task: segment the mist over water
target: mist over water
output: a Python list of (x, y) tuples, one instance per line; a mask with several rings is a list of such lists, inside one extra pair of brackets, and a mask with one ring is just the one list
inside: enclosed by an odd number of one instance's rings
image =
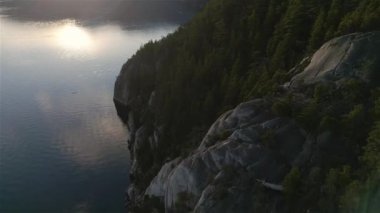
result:
[[(173, 31), (185, 19), (166, 21), (166, 17), (160, 21), (144, 19), (144, 23), (129, 24), (122, 19), (110, 18), (105, 15), (92, 20), (92, 16), (79, 18), (73, 15), (65, 14), (50, 18), (42, 15), (45, 11), (35, 9), (43, 0), (29, 1), (29, 14), (38, 13), (26, 18), (8, 9), (2, 11), (1, 21), (0, 74), (0, 212), (124, 212), (124, 193), (128, 183), (128, 173), (129, 159), (126, 139), (128, 134), (116, 114), (112, 101), (114, 81), (123, 63), (137, 51), (139, 47), (148, 41), (158, 39)], [(18, 6), (13, 1), (13, 6), (8, 2), (8, 8)], [(101, 14), (108, 14), (100, 9), (96, 9)], [(0, 5), (5, 8), (4, 0)], [(28, 11), (24, 6), (20, 10)], [(110, 7), (104, 7), (108, 12)]]

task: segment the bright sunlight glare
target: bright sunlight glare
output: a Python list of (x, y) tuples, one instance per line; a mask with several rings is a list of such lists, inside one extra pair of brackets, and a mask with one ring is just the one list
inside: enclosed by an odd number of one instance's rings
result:
[(93, 41), (89, 33), (83, 28), (79, 26), (74, 22), (68, 22), (63, 25), (57, 29), (56, 34), (56, 38), (59, 45), (63, 48), (67, 50), (76, 50), (74, 51), (83, 50), (88, 50), (92, 48), (93, 46)]

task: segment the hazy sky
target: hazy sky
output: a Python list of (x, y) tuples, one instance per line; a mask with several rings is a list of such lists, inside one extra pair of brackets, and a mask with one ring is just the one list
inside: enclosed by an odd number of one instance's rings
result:
[(8, 0), (4, 1), (0, 0), (0, 7), (9, 9), (3, 10), (3, 14), (8, 15), (15, 19), (24, 20), (37, 21), (56, 20), (69, 18), (86, 21), (97, 22), (102, 20), (109, 21), (117, 21), (126, 25), (130, 24), (141, 25), (148, 22), (165, 23), (173, 23), (177, 24), (182, 23), (190, 18), (194, 8), (191, 3), (186, 3), (186, 1), (172, 0), (85, 0)]

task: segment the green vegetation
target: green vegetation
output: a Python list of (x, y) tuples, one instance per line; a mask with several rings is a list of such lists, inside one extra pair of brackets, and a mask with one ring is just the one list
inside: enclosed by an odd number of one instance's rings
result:
[(186, 192), (182, 192), (180, 193), (179, 194), (178, 199), (175, 204), (175, 211), (181, 213), (183, 212), (184, 213), (191, 211), (191, 207), (190, 209), (186, 204), (188, 202), (192, 200), (193, 199), (192, 194)]
[[(147, 176), (141, 184), (143, 188), (159, 168), (151, 165), (161, 163), (168, 157), (172, 159), (180, 154), (185, 155), (197, 146), (208, 126), (222, 113), (243, 101), (261, 97), (272, 97), (276, 100), (271, 109), (275, 115), (293, 118), (310, 134), (315, 135), (328, 132), (338, 139), (331, 145), (324, 158), (312, 164), (313, 168), (293, 168), (284, 180), (286, 199), (290, 212), (336, 212), (340, 210), (344, 212), (375, 212), (380, 206), (365, 206), (375, 193), (379, 193), (380, 163), (380, 102), (378, 89), (355, 79), (340, 82), (339, 86), (326, 84), (319, 84), (304, 91), (304, 100), (296, 104), (291, 96), (278, 98), (282, 91), (278, 88), (292, 77), (288, 71), (327, 40), (337, 36), (354, 32), (380, 30), (380, 1), (376, 0), (211, 0), (192, 21), (160, 41), (147, 43), (124, 65), (123, 69), (131, 69), (128, 84), (130, 93), (134, 98), (130, 103), (141, 123), (164, 127), (161, 136), (164, 149), (149, 158), (146, 163)], [(146, 105), (153, 90), (156, 94), (154, 108), (149, 110)], [(262, 138), (263, 143), (271, 146), (272, 136), (271, 132), (266, 132)], [(371, 63), (364, 63), (359, 69), (373, 69)], [(225, 131), (216, 139), (223, 139), (229, 136), (230, 132)], [(257, 204), (257, 209), (268, 209), (265, 205)], [(263, 191), (260, 200), (264, 202), (267, 197)]]
[(279, 116), (292, 116), (292, 109), (291, 104), (292, 100), (291, 97), (288, 97), (284, 99), (281, 99), (276, 102), (272, 105), (272, 109), (273, 113)]
[[(291, 169), (283, 181), (285, 197), (290, 212), (304, 212), (309, 209), (312, 212), (378, 212), (380, 205), (376, 199), (379, 199), (380, 181), (380, 105), (380, 101), (377, 89), (373, 89), (358, 87), (356, 89), (368, 94), (370, 89), (374, 95), (367, 96), (365, 101), (345, 96), (347, 88), (343, 87), (339, 89), (335, 88), (327, 89), (323, 92), (332, 96), (319, 102), (318, 113), (305, 113), (308, 115), (306, 120), (314, 121), (320, 125), (311, 127), (309, 123), (304, 128), (311, 128), (310, 131), (314, 131), (314, 134), (326, 132), (330, 132), (334, 135), (340, 135), (340, 139), (327, 146), (329, 150), (322, 160), (317, 163), (318, 167), (309, 168), (307, 167)], [(314, 98), (309, 100), (309, 103), (305, 103), (305, 109), (310, 108), (310, 103), (314, 105), (318, 97), (314, 96)], [(314, 93), (321, 90), (321, 84), (314, 89)], [(301, 110), (301, 115), (305, 115), (304, 110)], [(365, 105), (358, 103), (367, 103)]]
[[(359, 1), (355, 0), (269, 0), (247, 0), (243, 1), (225, 0), (211, 0), (202, 11), (189, 23), (160, 41), (148, 43), (129, 60), (125, 67), (133, 67), (133, 74), (129, 79), (129, 89), (135, 97), (139, 97), (146, 100), (135, 100), (136, 108), (146, 108), (141, 103), (146, 103), (151, 91), (155, 90), (157, 98), (154, 115), (150, 120), (165, 124), (167, 141), (174, 143), (182, 141), (194, 126), (207, 126), (219, 115), (226, 110), (245, 100), (266, 95), (272, 95), (276, 94), (278, 86), (289, 80), (288, 70), (302, 59), (309, 52), (314, 50), (324, 42), (332, 37), (352, 32), (374, 30), (379, 29), (378, 21), (380, 12), (380, 2), (376, 0)], [(273, 108), (279, 113), (286, 115), (290, 112), (285, 105), (278, 105)], [(369, 20), (364, 24), (356, 24), (361, 20)], [(312, 110), (311, 105), (308, 110)]]
[(289, 203), (290, 202), (297, 202), (297, 198), (300, 196), (300, 192), (299, 190), (301, 183), (301, 176), (300, 172), (298, 168), (294, 167), (295, 168), (292, 168), (285, 178), (283, 182), (284, 188), (284, 192)]
[(129, 212), (143, 213), (150, 212), (164, 213), (165, 211), (165, 207), (160, 198), (156, 197), (145, 196), (144, 201), (144, 205), (138, 206), (140, 207), (134, 206), (128, 208)]

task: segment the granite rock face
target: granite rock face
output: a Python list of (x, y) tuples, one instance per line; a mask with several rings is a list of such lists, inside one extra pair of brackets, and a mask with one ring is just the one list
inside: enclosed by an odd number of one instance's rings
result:
[[(134, 63), (124, 66), (116, 82), (114, 98), (119, 115), (127, 125), (130, 133), (128, 141), (132, 157), (131, 176), (132, 183), (129, 187), (128, 194), (129, 205), (138, 205), (148, 198), (158, 199), (164, 207), (166, 212), (251, 212), (256, 211), (261, 191), (265, 190), (266, 198), (266, 205), (272, 207), (266, 212), (286, 212), (284, 207), (283, 184), (284, 178), (292, 167), (300, 168), (307, 172), (313, 167), (326, 165), (325, 156), (339, 156), (347, 154), (342, 151), (343, 138), (330, 131), (315, 133), (306, 131), (294, 119), (273, 114), (272, 106), (279, 97), (266, 97), (242, 103), (235, 108), (222, 114), (210, 127), (197, 147), (187, 155), (173, 159), (157, 162), (153, 156), (167, 148), (162, 138), (163, 127), (154, 122), (147, 125), (143, 118), (146, 114), (154, 112), (156, 97), (154, 89), (141, 90), (144, 94), (129, 90), (129, 84), (134, 84)], [(376, 85), (380, 84), (380, 32), (350, 34), (334, 39), (324, 44), (309, 60), (304, 60), (290, 72), (297, 73), (284, 88), (285, 92), (290, 92), (296, 97), (295, 102), (308, 102), (303, 89), (321, 83), (333, 84), (338, 87), (340, 82), (349, 79), (354, 79), (367, 84)], [(154, 71), (154, 66), (144, 70)], [(143, 178), (146, 185), (140, 183)]]
[(270, 201), (274, 212), (285, 212), (280, 208), (283, 204), (282, 192), (283, 188), (282, 183), (285, 176), (292, 167), (308, 167), (314, 164), (320, 164), (322, 160), (324, 145), (335, 142), (340, 139), (329, 132), (325, 132), (316, 136), (311, 136), (292, 119), (273, 115), (270, 109), (272, 102), (264, 99), (256, 99), (239, 105), (234, 109), (220, 116), (213, 124), (197, 149), (191, 154), (183, 159), (179, 158), (168, 162), (164, 165), (145, 191), (145, 196), (152, 197), (158, 197), (164, 201), (166, 212), (180, 212), (184, 209), (194, 212), (252, 212), (258, 203), (252, 202), (252, 195), (254, 199), (259, 187), (265, 188), (272, 197)]
[(294, 88), (304, 85), (310, 85), (322, 81), (333, 82), (349, 78), (359, 79), (372, 84), (379, 84), (380, 80), (380, 73), (375, 73), (375, 67), (380, 69), (380, 62), (379, 58), (380, 54), (380, 31), (375, 32), (363, 33), (358, 33), (347, 35), (333, 39), (324, 44), (312, 57), (309, 65), (303, 71), (292, 78), (289, 85)]
[[(185, 206), (189, 209), (194, 209), (194, 212), (217, 212), (222, 209), (226, 212), (236, 212), (236, 208), (251, 208), (251, 201), (245, 199), (243, 194), (249, 192), (258, 184), (262, 184), (259, 180), (264, 180), (269, 183), (280, 185), (290, 166), (303, 163), (299, 161), (307, 138), (307, 133), (291, 119), (276, 117), (271, 114), (269, 104), (266, 100), (258, 99), (241, 104), (233, 110), (222, 115), (211, 127), (196, 152), (180, 161), (176, 159), (165, 164), (144, 193), (149, 196), (162, 197), (165, 202), (165, 208), (170, 212), (175, 212), (178, 206)], [(218, 195), (225, 193), (230, 197), (226, 203), (220, 202)], [(208, 203), (214, 199), (217, 204)], [(232, 182), (228, 188), (223, 188), (228, 186), (227, 182)], [(253, 187), (250, 189), (241, 185)], [(308, 158), (302, 155), (303, 160)], [(239, 172), (239, 176), (234, 175)]]

